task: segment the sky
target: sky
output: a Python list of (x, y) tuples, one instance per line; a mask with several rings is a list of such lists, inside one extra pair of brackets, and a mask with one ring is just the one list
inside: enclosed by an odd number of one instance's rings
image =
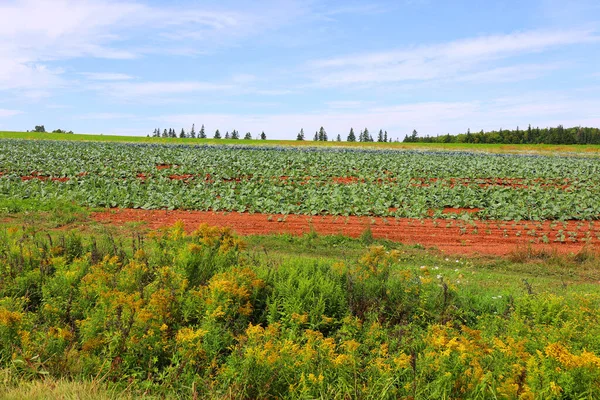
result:
[(156, 128), (186, 129), (204, 124), (210, 137), (215, 130), (249, 132), (255, 136), (264, 130), (269, 139), (293, 139), (302, 127), (309, 137), (323, 125), (330, 138), (367, 127), (372, 134), (384, 128), (394, 140), (416, 129), (421, 136), (533, 126), (600, 126), (600, 2), (596, 0), (487, 0), (392, 0), (388, 1), (244, 0), (143, 0), (0, 0), (0, 130), (27, 130), (43, 124), (47, 130), (63, 129), (81, 133), (148, 135)]

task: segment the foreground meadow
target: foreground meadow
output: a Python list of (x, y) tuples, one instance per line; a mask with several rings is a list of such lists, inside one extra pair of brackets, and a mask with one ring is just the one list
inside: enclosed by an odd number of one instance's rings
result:
[(300, 237), (283, 235), (238, 238), (225, 228), (202, 226), (187, 235), (182, 225), (146, 234), (133, 227), (111, 232), (90, 223), (83, 235), (75, 231), (56, 231), (23, 217), (0, 234), (0, 255), (3, 267), (0, 276), (0, 361), (3, 382), (0, 397), (17, 398), (93, 390), (101, 398), (148, 396), (171, 398), (205, 397), (214, 398), (489, 398), (528, 399), (595, 398), (600, 390), (599, 272), (597, 258), (591, 253), (568, 258), (494, 260), (455, 258), (387, 241), (374, 241), (367, 233), (360, 239), (309, 234)]

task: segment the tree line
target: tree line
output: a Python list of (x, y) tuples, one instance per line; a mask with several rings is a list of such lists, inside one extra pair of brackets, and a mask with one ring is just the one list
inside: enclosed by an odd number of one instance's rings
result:
[[(391, 137), (388, 137), (388, 132), (380, 129), (375, 139), (371, 134), (368, 129), (369, 128), (364, 128), (357, 136), (355, 133), (353, 128), (351, 128), (346, 138), (346, 142), (391, 142), (393, 141)], [(312, 141), (329, 141), (328, 135), (323, 126), (317, 131), (315, 133)], [(304, 132), (303, 127), (297, 135), (296, 140), (298, 141), (302, 141), (306, 140), (305, 132)], [(339, 142), (343, 141), (341, 135), (338, 133), (336, 137), (335, 141)]]
[[(34, 129), (31, 132), (43, 133), (47, 133), (44, 125), (36, 125)], [(61, 129), (56, 129), (51, 132), (52, 133), (56, 133), (73, 134), (73, 131), (70, 130), (68, 131)], [(28, 129), (27, 132), (30, 132)]]
[(561, 125), (554, 127), (539, 128), (529, 125), (527, 129), (520, 129), (518, 126), (515, 130), (506, 129), (502, 129), (485, 132), (482, 130), (473, 134), (469, 129), (464, 133), (453, 135), (449, 134), (431, 137), (432, 136), (419, 136), (416, 130), (413, 130), (412, 134), (405, 136), (403, 142), (438, 143), (473, 143), (496, 144), (600, 144), (600, 129), (591, 127), (577, 127), (565, 128)]
[[(195, 125), (194, 123), (190, 131), (187, 133), (183, 127), (178, 134), (174, 128), (165, 129), (161, 132), (160, 128), (155, 128), (151, 136), (151, 137), (174, 138), (191, 138), (206, 139), (208, 137), (203, 124), (200, 129), (196, 134)], [(227, 131), (223, 136), (218, 128), (217, 128), (212, 137), (214, 139), (241, 139), (240, 132), (234, 129), (231, 132)], [(253, 138), (251, 132), (246, 132), (243, 138), (245, 140), (252, 140)], [(257, 139), (263, 140), (267, 139), (265, 132), (263, 130)]]

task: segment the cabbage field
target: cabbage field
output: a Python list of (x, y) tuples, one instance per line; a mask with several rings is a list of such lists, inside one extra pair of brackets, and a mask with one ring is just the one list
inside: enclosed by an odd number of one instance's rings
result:
[(556, 156), (492, 154), (469, 152), (438, 152), (383, 150), (293, 148), (289, 147), (200, 146), (149, 144), (96, 143), (12, 140), (0, 140), (0, 199), (68, 200), (84, 206), (155, 209), (178, 209), (280, 214), (405, 217), (413, 218), (446, 217), (456, 218), (458, 213), (467, 218), (502, 220), (596, 220), (600, 214), (600, 158), (580, 156)]

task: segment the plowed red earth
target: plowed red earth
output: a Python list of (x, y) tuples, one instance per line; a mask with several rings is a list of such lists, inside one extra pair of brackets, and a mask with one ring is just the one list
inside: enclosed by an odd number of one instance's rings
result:
[[(466, 255), (478, 254), (500, 256), (527, 249), (556, 251), (562, 253), (576, 253), (583, 249), (586, 243), (598, 244), (599, 226), (591, 226), (586, 222), (569, 221), (564, 227), (561, 223), (504, 222), (498, 221), (477, 221), (472, 224), (464, 221), (440, 219), (406, 219), (359, 217), (306, 216), (296, 215), (270, 215), (262, 214), (205, 212), (205, 211), (115, 209), (92, 214), (93, 219), (107, 224), (122, 225), (129, 222), (144, 221), (149, 229), (171, 226), (178, 221), (182, 221), (188, 231), (192, 231), (202, 223), (217, 226), (228, 226), (241, 235), (281, 233), (304, 234), (312, 229), (321, 234), (341, 234), (352, 237), (359, 237), (369, 225), (375, 238), (383, 238), (408, 244), (420, 244), (427, 247), (436, 247), (447, 254)], [(562, 238), (559, 230), (564, 231)]]

